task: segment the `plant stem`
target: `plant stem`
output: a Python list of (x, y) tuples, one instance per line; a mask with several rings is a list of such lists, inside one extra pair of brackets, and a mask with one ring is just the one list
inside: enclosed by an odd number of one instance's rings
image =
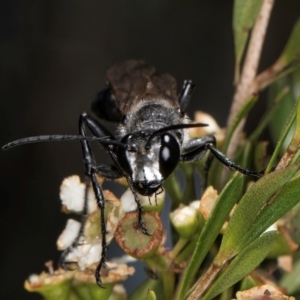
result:
[[(253, 90), (253, 84), (257, 71), (267, 27), (273, 5), (275, 0), (264, 0), (257, 18), (253, 28), (242, 72), (241, 77), (239, 82), (233, 99), (233, 103), (231, 109), (227, 124), (227, 127), (229, 127), (232, 121), (235, 119), (236, 115), (244, 103), (251, 95), (257, 91)], [(245, 123), (245, 119), (241, 121), (234, 134), (228, 149), (227, 154), (228, 157), (232, 157), (238, 145), (239, 140), (239, 136), (243, 128)]]
[(190, 240), (182, 237), (180, 237), (176, 244), (173, 248), (172, 250), (169, 254), (170, 258), (174, 260), (178, 255), (181, 251), (186, 245), (189, 241)]
[(203, 276), (196, 284), (196, 286), (194, 290), (191, 294), (187, 299), (188, 300), (196, 300), (206, 291), (207, 287), (208, 287), (219, 272), (221, 268), (221, 266), (218, 266), (213, 263), (212, 263), (206, 272)]
[(161, 276), (162, 276), (163, 283), (164, 299), (172, 299), (174, 294), (175, 284), (175, 276), (174, 272), (162, 272)]
[(186, 260), (189, 256), (191, 256), (195, 247), (197, 240), (195, 239), (196, 240), (192, 240), (177, 256), (175, 261), (179, 264)]

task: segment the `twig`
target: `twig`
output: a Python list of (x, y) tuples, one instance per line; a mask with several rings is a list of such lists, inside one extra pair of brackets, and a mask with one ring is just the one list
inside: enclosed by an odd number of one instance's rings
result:
[[(252, 31), (246, 56), (245, 61), (240, 80), (237, 87), (227, 124), (228, 128), (240, 109), (247, 99), (253, 94), (258, 91), (253, 90), (253, 84), (257, 71), (262, 49), (267, 27), (274, 1), (275, 0), (264, 0)], [(239, 140), (239, 136), (243, 128), (245, 123), (245, 119), (244, 118), (236, 129), (230, 144), (228, 148), (227, 155), (228, 157), (232, 157), (238, 145)]]

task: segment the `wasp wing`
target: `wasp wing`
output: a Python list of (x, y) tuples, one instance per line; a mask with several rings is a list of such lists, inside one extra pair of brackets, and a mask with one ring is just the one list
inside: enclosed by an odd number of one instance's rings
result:
[(159, 100), (164, 99), (169, 101), (174, 107), (179, 107), (179, 104), (177, 94), (177, 87), (176, 80), (170, 75), (166, 73), (160, 73), (155, 70), (155, 68), (144, 61), (140, 60), (129, 60), (112, 66), (107, 72), (107, 88), (100, 92), (92, 107), (95, 113), (101, 118), (111, 121), (120, 122), (122, 116), (129, 112), (139, 101), (148, 99)]
[(117, 64), (110, 68), (107, 73), (107, 79), (120, 110), (122, 114), (126, 114), (138, 101), (145, 99), (165, 99), (170, 101), (175, 106), (179, 106), (178, 102), (176, 80), (170, 75), (166, 73), (158, 73), (153, 66), (141, 60), (130, 60), (119, 64)]

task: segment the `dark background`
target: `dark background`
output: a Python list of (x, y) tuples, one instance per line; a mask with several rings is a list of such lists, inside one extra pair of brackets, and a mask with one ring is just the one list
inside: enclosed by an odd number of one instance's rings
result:
[[(44, 134), (76, 134), (79, 113), (89, 109), (90, 103), (105, 82), (105, 72), (113, 64), (129, 58), (142, 58), (153, 64), (160, 70), (169, 72), (177, 79), (180, 88), (184, 79), (193, 79), (196, 85), (190, 109), (191, 117), (196, 108), (212, 113), (221, 126), (225, 126), (233, 91), (233, 68), (234, 52), (231, 25), (233, 1), (137, 1), (52, 1), (40, 0), (32, 1), (8, 0), (0, 2), (0, 7), (1, 113), (1, 145), (22, 137)], [(23, 291), (23, 283), (29, 274), (41, 272), (44, 268), (44, 262), (50, 259), (57, 261), (59, 254), (56, 248), (56, 239), (63, 228), (67, 217), (60, 212), (59, 187), (63, 178), (69, 175), (83, 173), (82, 157), (79, 142), (56, 143), (27, 145), (0, 153), (1, 173), (0, 242), (0, 299), (37, 299), (41, 297)], [(296, 0), (276, 1), (264, 50), (261, 68), (268, 66), (276, 59), (287, 39), (292, 27), (300, 13), (300, 2)], [(264, 106), (264, 100), (260, 100), (255, 113), (260, 114)], [(103, 160), (101, 151), (98, 160)], [(130, 281), (137, 283), (137, 278)]]

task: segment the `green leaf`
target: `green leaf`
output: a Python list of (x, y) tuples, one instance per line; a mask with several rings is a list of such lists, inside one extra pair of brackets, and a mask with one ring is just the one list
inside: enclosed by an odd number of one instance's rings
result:
[(269, 231), (261, 236), (245, 248), (236, 256), (225, 270), (215, 281), (201, 300), (208, 300), (213, 298), (222, 292), (222, 291), (231, 286), (243, 278), (259, 265), (265, 258), (271, 248), (273, 243), (277, 236), (277, 231)]
[(290, 84), (289, 78), (285, 77), (278, 80), (271, 85), (268, 91), (268, 100), (269, 104), (268, 111), (270, 108), (270, 106), (274, 105), (274, 103), (283, 89), (288, 89), (288, 92), (284, 94), (282, 101), (280, 101), (279, 105), (279, 109), (275, 112), (270, 123), (271, 132), (273, 141), (278, 141), (280, 134), (285, 123), (290, 113), (294, 106), (296, 100), (293, 96), (289, 88)]
[(210, 215), (205, 224), (200, 234), (193, 254), (189, 264), (183, 276), (181, 284), (179, 290), (179, 299), (183, 299), (190, 285), (191, 285), (195, 275), (208, 252), (219, 233), (231, 210), (234, 205), (238, 200), (241, 194), (244, 180), (244, 176), (239, 173), (235, 173), (231, 180), (227, 184), (222, 191), (217, 200)]
[[(295, 176), (278, 191), (272, 198), (272, 202), (265, 205), (256, 218), (254, 223), (247, 233), (245, 235), (240, 244), (245, 244), (251, 242), (256, 238), (268, 228), (276, 221), (290, 210), (296, 205), (300, 202), (300, 172), (298, 171)], [(299, 168), (299, 165), (291, 167), (293, 168)]]
[(224, 234), (220, 250), (217, 256), (220, 260), (218, 264), (222, 265), (224, 260), (236, 255), (245, 245), (241, 243), (255, 222), (258, 214), (267, 201), (275, 194), (278, 189), (288, 182), (297, 171), (299, 167), (298, 165), (281, 170), (275, 171), (266, 175), (260, 179), (249, 188), (242, 198), (229, 222)]
[(300, 51), (300, 20), (299, 18), (294, 27), (290, 37), (284, 49), (277, 62), (279, 61), (286, 65), (290, 64), (291, 62), (297, 58), (299, 59)]
[[(252, 141), (253, 143), (257, 143), (258, 138), (260, 137), (262, 133), (265, 129), (267, 125), (273, 121), (278, 121), (278, 117), (281, 117), (282, 113), (282, 109), (285, 104), (286, 107), (286, 100), (289, 100), (290, 98), (287, 99), (286, 97), (290, 91), (287, 85), (282, 82), (279, 86), (279, 82), (277, 82), (271, 86), (271, 91), (269, 94), (270, 104), (267, 110), (264, 115), (255, 129), (251, 134), (248, 139)], [(287, 114), (283, 113), (284, 117), (283, 123), (277, 125), (278, 136), (276, 136), (276, 141), (278, 140), (280, 132), (283, 126), (286, 121), (288, 115), (292, 109), (294, 105), (294, 99), (291, 99), (287, 108)]]
[[(279, 138), (277, 139), (277, 143), (272, 155), (269, 161), (268, 165), (266, 169), (266, 173), (270, 172), (270, 171), (273, 167), (275, 163), (275, 161), (280, 151), (283, 147), (286, 148), (285, 143), (285, 142), (289, 142), (291, 138), (291, 129), (296, 117), (296, 111), (297, 103), (296, 103), (291, 111), (289, 116), (287, 120), (286, 119), (285, 124), (281, 132)], [(276, 121), (280, 122), (280, 119)]]
[(260, 141), (262, 142), (257, 142), (256, 145), (254, 153), (254, 161), (255, 169), (258, 170), (263, 170), (264, 168), (264, 160), (266, 156), (268, 143), (267, 141)]
[[(291, 140), (284, 155), (284, 161), (283, 159), (279, 162), (282, 163), (281, 167), (284, 166), (288, 165), (293, 158), (295, 158), (297, 162), (298, 157), (296, 154), (299, 149), (300, 143), (300, 96), (299, 98), (295, 105), (294, 104), (294, 109), (292, 111), (280, 136), (280, 138), (273, 153), (265, 172), (269, 172), (275, 160), (284, 141), (285, 141), (288, 134), (293, 135)], [(296, 117), (295, 129), (293, 133), (291, 133), (291, 128), (294, 122), (294, 121)], [(295, 163), (295, 161), (291, 162)]]
[(300, 62), (299, 64), (299, 68), (292, 73), (291, 76), (291, 88), (294, 98), (297, 99), (299, 97), (300, 93)]
[(289, 145), (289, 151), (294, 153), (299, 149), (300, 141), (300, 96), (297, 102), (296, 113), (296, 126), (294, 134), (292, 140)]
[(260, 9), (263, 0), (255, 0), (257, 1), (249, 0), (235, 0), (234, 4), (233, 17), (234, 45), (235, 43), (235, 82), (238, 82), (240, 66), (241, 61), (244, 51), (249, 35), (249, 33), (253, 26), (256, 18)]

